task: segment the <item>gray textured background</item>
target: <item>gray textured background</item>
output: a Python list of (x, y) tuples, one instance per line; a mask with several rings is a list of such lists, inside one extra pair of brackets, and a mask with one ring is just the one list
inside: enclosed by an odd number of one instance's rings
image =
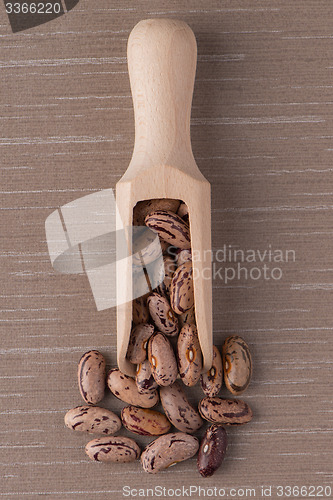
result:
[[(45, 25), (13, 35), (1, 3), (0, 49), (1, 119), (1, 187), (0, 322), (1, 326), (0, 399), (0, 498), (36, 499), (43, 495), (55, 499), (122, 498), (121, 488), (125, 483), (134, 487), (188, 485), (236, 487), (256, 487), (259, 499), (260, 485), (333, 485), (332, 426), (333, 281), (332, 242), (333, 223), (332, 156), (333, 64), (332, 1), (243, 0), (215, 1), (128, 1), (119, 2), (83, 0), (68, 14)], [(72, 433), (62, 424), (65, 411), (81, 402), (76, 383), (76, 365), (82, 353), (91, 348), (101, 349), (111, 367), (115, 364), (115, 311), (96, 311), (86, 277), (58, 275), (51, 268), (45, 240), (44, 221), (54, 209), (74, 199), (100, 189), (114, 187), (129, 163), (134, 138), (133, 115), (126, 61), (126, 43), (130, 30), (139, 20), (149, 17), (176, 17), (188, 22), (196, 34), (198, 45), (198, 64), (192, 112), (192, 144), (197, 163), (212, 185), (213, 248), (218, 249), (225, 244), (244, 249), (293, 249), (297, 261), (282, 264), (282, 280), (235, 280), (226, 285), (219, 279), (214, 280), (214, 342), (220, 347), (228, 334), (238, 333), (248, 341), (254, 357), (254, 379), (244, 397), (252, 406), (255, 416), (252, 423), (229, 431), (230, 447), (223, 468), (211, 479), (204, 480), (196, 473), (194, 459), (153, 477), (143, 473), (139, 464), (112, 466), (90, 462), (83, 450), (87, 437)], [(123, 405), (109, 395), (104, 405), (118, 411)], [(190, 396), (193, 402), (201, 396), (199, 388)]]

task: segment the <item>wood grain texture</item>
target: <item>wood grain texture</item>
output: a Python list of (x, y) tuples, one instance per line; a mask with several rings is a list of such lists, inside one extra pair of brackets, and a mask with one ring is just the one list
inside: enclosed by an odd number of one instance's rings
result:
[[(1, 18), (0, 35), (1, 200), (0, 309), (1, 346), (0, 381), (0, 498), (104, 499), (121, 499), (124, 482), (134, 488), (161, 485), (170, 488), (182, 483), (190, 485), (258, 488), (262, 485), (333, 485), (332, 427), (333, 271), (331, 245), (333, 221), (332, 184), (333, 119), (331, 2), (324, 0), (293, 2), (285, 0), (228, 0), (221, 2), (153, 1), (121, 2), (121, 7), (106, 0), (82, 0), (74, 10), (49, 24), (12, 35), (4, 14)], [(191, 121), (192, 148), (199, 168), (212, 185), (212, 242), (214, 251), (230, 246), (237, 249), (294, 249), (296, 259), (278, 264), (284, 275), (278, 280), (246, 279), (245, 272), (227, 283), (216, 274), (213, 286), (214, 341), (220, 348), (225, 337), (235, 332), (245, 338), (253, 353), (254, 375), (244, 398), (254, 410), (254, 420), (243, 428), (228, 430), (230, 446), (223, 466), (210, 480), (195, 474), (195, 459), (182, 463), (152, 479), (136, 463), (118, 467), (92, 463), (84, 454), (85, 438), (67, 430), (62, 420), (67, 410), (81, 403), (76, 382), (77, 361), (89, 349), (101, 349), (110, 367), (116, 363), (116, 326), (114, 310), (97, 312), (86, 277), (57, 275), (50, 266), (43, 223), (52, 211), (77, 197), (116, 185), (130, 161), (134, 139), (134, 123), (126, 61), (126, 40), (136, 22), (149, 17), (175, 17), (189, 23), (198, 42), (198, 62)], [(104, 405), (119, 414), (123, 405), (110, 395)], [(199, 388), (188, 393), (192, 403), (201, 396)], [(149, 439), (139, 438), (141, 446)]]

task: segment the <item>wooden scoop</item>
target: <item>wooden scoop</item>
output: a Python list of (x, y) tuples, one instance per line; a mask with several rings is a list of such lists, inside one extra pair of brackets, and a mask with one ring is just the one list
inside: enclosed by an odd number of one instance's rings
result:
[[(116, 186), (117, 211), (117, 229), (132, 225), (133, 209), (138, 201), (159, 198), (181, 199), (188, 205), (193, 261), (195, 311), (198, 334), (204, 362), (204, 371), (210, 370), (212, 362), (212, 294), (211, 271), (211, 208), (210, 185), (200, 172), (193, 156), (190, 137), (190, 115), (196, 67), (197, 50), (195, 36), (187, 24), (179, 20), (163, 19), (148, 19), (138, 23), (131, 32), (128, 42), (128, 64), (135, 116), (135, 142), (133, 154), (129, 167)], [(117, 359), (120, 370), (129, 375), (135, 375), (135, 366), (125, 359), (131, 330), (132, 310), (132, 303), (124, 300), (131, 295), (132, 285), (132, 270), (129, 258), (117, 261), (117, 317)]]

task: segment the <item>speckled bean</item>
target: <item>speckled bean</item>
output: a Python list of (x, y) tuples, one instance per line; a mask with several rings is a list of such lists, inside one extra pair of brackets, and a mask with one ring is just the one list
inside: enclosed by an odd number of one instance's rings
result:
[(188, 459), (192, 457), (197, 453), (199, 445), (197, 438), (181, 432), (167, 434), (158, 438), (152, 442), (146, 447), (141, 456), (141, 462), (145, 472), (154, 474), (177, 463)]
[(201, 386), (203, 391), (206, 396), (213, 397), (218, 395), (222, 386), (223, 380), (223, 376), (222, 359), (219, 351), (217, 347), (213, 345), (213, 358), (212, 365), (211, 369), (207, 372), (201, 375)]
[(124, 427), (130, 431), (140, 435), (157, 436), (167, 433), (170, 429), (171, 425), (167, 418), (161, 413), (157, 411), (149, 409), (143, 409), (131, 405), (124, 408), (121, 413), (121, 417)]
[(173, 276), (170, 289), (170, 302), (172, 310), (177, 314), (182, 314), (193, 307), (194, 303), (193, 279), (192, 274), (192, 262), (188, 261), (183, 264), (177, 268)]
[(104, 396), (105, 386), (105, 369), (106, 363), (102, 354), (95, 350), (91, 350), (82, 355), (78, 365), (78, 383), (80, 392), (82, 397), (86, 403), (96, 404), (102, 400)]
[(145, 301), (151, 292), (151, 289), (149, 280), (148, 280), (143, 268), (136, 268), (141, 270), (139, 271), (141, 272), (133, 272), (132, 275), (132, 289), (133, 297), (142, 297)]
[(247, 423), (251, 421), (253, 415), (251, 409), (247, 403), (238, 399), (227, 399), (216, 397), (206, 397), (199, 402), (199, 411), (202, 417), (209, 422), (230, 425), (238, 425)]
[(202, 369), (202, 355), (196, 327), (195, 325), (185, 324), (179, 334), (177, 345), (177, 356), (179, 373), (183, 383), (187, 386), (194, 386), (199, 381)]
[(156, 287), (156, 292), (167, 297), (169, 296), (172, 277), (176, 267), (174, 260), (170, 255), (167, 254), (163, 256), (163, 262), (159, 259), (157, 260), (154, 268), (153, 277), (153, 283), (162, 283)]
[(147, 323), (149, 320), (149, 311), (147, 303), (147, 297), (140, 297), (133, 300), (132, 317), (133, 323), (136, 325), (144, 323)]
[(159, 386), (167, 386), (174, 383), (178, 374), (177, 361), (172, 347), (170, 342), (164, 334), (160, 332), (156, 332), (149, 340), (148, 345), (148, 359), (150, 363), (152, 375)]
[(119, 399), (129, 404), (146, 408), (150, 408), (156, 405), (159, 399), (158, 393), (156, 390), (141, 394), (139, 393), (134, 379), (122, 373), (119, 369), (116, 368), (111, 370), (108, 374), (107, 381), (108, 386), (111, 392)]
[(118, 416), (110, 410), (95, 406), (77, 406), (66, 413), (64, 420), (67, 427), (72, 430), (94, 434), (100, 434), (111, 435), (117, 432), (121, 427), (121, 422)]
[(157, 234), (149, 229), (150, 228), (145, 227), (145, 228), (140, 229), (139, 233), (135, 232), (133, 236), (132, 251), (132, 260), (133, 270), (135, 273), (135, 268), (137, 267), (141, 269), (143, 264), (147, 265), (155, 261), (159, 257), (161, 257), (163, 252), (162, 248), (160, 244), (160, 240)]
[(188, 224), (178, 215), (170, 211), (161, 210), (157, 210), (148, 214), (145, 219), (145, 224), (152, 230), (158, 233), (161, 238), (169, 243), (169, 244), (182, 249), (187, 249), (191, 247), (190, 232)]
[(208, 428), (201, 442), (198, 454), (197, 463), (198, 469), (201, 476), (206, 477), (211, 477), (222, 464), (227, 448), (227, 434), (224, 428), (220, 425), (214, 424)]
[(140, 449), (136, 442), (131, 438), (120, 436), (114, 436), (110, 437), (97, 438), (86, 444), (85, 450), (88, 456), (93, 460), (104, 462), (113, 463), (117, 462), (120, 463), (125, 463), (132, 462), (139, 458), (140, 454)]
[(177, 214), (181, 217), (187, 222), (188, 222), (189, 218), (189, 214), (187, 205), (183, 202), (181, 202), (179, 207), (177, 211)]
[(195, 311), (194, 306), (184, 313), (178, 316), (179, 327), (182, 328), (186, 323), (189, 324), (196, 324)]
[(152, 374), (151, 369), (151, 365), (148, 359), (137, 365), (136, 377), (135, 380), (137, 388), (139, 393), (142, 394), (153, 391), (159, 387), (155, 380)]
[(163, 408), (167, 417), (174, 426), (179, 430), (183, 432), (192, 433), (197, 431), (202, 426), (203, 422), (199, 414), (190, 404), (179, 382), (177, 380), (173, 385), (160, 388), (160, 397)]
[(134, 327), (131, 333), (127, 353), (127, 357), (130, 362), (136, 364), (143, 362), (147, 357), (147, 344), (149, 339), (154, 332), (154, 326), (150, 324), (139, 324)]
[(168, 243), (160, 238), (159, 239), (160, 244), (162, 251), (162, 253), (163, 255), (168, 253), (168, 250), (170, 247), (169, 243)]
[(183, 264), (188, 261), (192, 261), (192, 254), (191, 249), (182, 249), (184, 250), (179, 249), (177, 253), (177, 266), (179, 266)]
[(245, 341), (239, 336), (235, 335), (227, 338), (224, 343), (222, 352), (223, 360), (224, 378), (226, 386), (231, 393), (235, 395), (241, 395), (246, 389), (250, 382), (252, 374), (252, 360), (249, 347)]
[(173, 312), (167, 299), (161, 295), (155, 292), (154, 292), (148, 297), (147, 301), (151, 317), (158, 330), (165, 334), (170, 336), (174, 336), (178, 334), (179, 330), (178, 324), (178, 320)]
[(148, 214), (157, 210), (165, 210), (173, 212), (177, 212), (180, 205), (180, 201), (173, 199), (153, 199), (151, 200), (146, 200), (138, 202), (134, 208), (133, 213), (133, 225), (141, 226), (145, 226), (145, 219)]

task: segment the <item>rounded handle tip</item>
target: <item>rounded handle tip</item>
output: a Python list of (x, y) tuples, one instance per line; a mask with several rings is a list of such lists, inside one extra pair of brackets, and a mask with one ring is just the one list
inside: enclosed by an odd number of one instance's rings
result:
[(186, 22), (177, 19), (159, 18), (152, 18), (139, 21), (132, 30), (129, 37), (128, 41), (128, 45), (130, 45), (131, 41), (139, 36), (140, 38), (143, 34), (151, 36), (154, 36), (154, 33), (159, 38), (172, 35), (176, 31), (180, 30), (184, 30), (193, 41), (196, 47), (196, 42), (194, 34), (192, 30)]

